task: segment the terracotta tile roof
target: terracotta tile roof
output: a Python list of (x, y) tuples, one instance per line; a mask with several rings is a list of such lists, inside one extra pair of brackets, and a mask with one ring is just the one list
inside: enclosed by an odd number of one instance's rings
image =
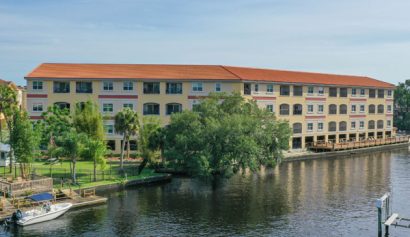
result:
[(253, 81), (265, 81), (291, 83), (299, 83), (329, 85), (375, 87), (393, 88), (394, 85), (368, 77), (317, 73), (276, 70), (244, 67), (239, 67), (215, 65), (174, 65), (152, 64), (76, 64), (54, 63), (43, 63), (26, 76), (25, 79), (39, 78), (62, 79), (164, 79), (187, 80), (197, 79), (198, 80), (230, 80)]

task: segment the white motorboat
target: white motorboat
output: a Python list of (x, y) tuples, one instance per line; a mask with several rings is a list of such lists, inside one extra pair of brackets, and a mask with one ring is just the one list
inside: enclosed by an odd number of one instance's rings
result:
[(72, 205), (71, 203), (60, 203), (56, 204), (51, 204), (46, 205), (26, 211), (20, 212), (22, 211), (17, 211), (16, 214), (16, 224), (24, 226), (33, 224), (47, 221), (52, 220), (62, 215), (70, 209)]

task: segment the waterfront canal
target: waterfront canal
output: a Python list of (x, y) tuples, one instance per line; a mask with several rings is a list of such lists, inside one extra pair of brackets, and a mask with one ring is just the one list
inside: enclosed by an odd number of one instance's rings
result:
[[(347, 157), (284, 163), (274, 169), (267, 169), (258, 174), (238, 175), (213, 187), (196, 180), (185, 178), (174, 178), (171, 183), (155, 186), (127, 190), (122, 192), (107, 194), (109, 198), (107, 205), (71, 211), (55, 221), (21, 228), (4, 233), (5, 236), (169, 236), (335, 236), (377, 236), (377, 213), (373, 201), (387, 192), (393, 192), (393, 210), (410, 218), (410, 154), (407, 148), (390, 152), (379, 152), (370, 154), (352, 155)], [(410, 230), (391, 228), (391, 236), (410, 236)]]

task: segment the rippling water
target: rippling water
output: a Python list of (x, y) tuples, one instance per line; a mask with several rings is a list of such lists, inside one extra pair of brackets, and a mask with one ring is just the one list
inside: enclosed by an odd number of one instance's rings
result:
[[(90, 208), (71, 211), (57, 220), (4, 232), (4, 236), (171, 236), (344, 236), (377, 236), (377, 212), (373, 202), (386, 192), (393, 192), (393, 211), (398, 212), (404, 216), (410, 217), (410, 152), (406, 149), (391, 152), (357, 155), (342, 158), (283, 163), (274, 169), (263, 170), (258, 174), (238, 175), (215, 186), (196, 180), (184, 178), (174, 178), (172, 182), (164, 185), (132, 189), (107, 195), (109, 199), (107, 204)], [(391, 228), (391, 236), (410, 236), (410, 230)]]

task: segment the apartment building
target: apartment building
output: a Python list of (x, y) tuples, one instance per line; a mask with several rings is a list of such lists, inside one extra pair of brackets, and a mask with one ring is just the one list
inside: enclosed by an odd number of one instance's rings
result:
[[(106, 116), (105, 125), (108, 144), (114, 152), (120, 152), (121, 136), (115, 132), (113, 117), (116, 113), (126, 107), (133, 109), (143, 116), (150, 115), (159, 116), (164, 124), (168, 123), (172, 113), (179, 112), (186, 109), (190, 110), (211, 92), (238, 92), (246, 98), (256, 100), (258, 105), (274, 113), (278, 119), (287, 120), (294, 131), (290, 143), (292, 149), (304, 149), (308, 144), (318, 141), (330, 141), (335, 142), (373, 138), (393, 137), (393, 93), (394, 85), (367, 77), (286, 71), (254, 68), (211, 65), (155, 65), (133, 64), (60, 64), (46, 63), (40, 65), (25, 77), (27, 81), (27, 109), (31, 119), (42, 119), (41, 115), (48, 106), (56, 105), (73, 110), (76, 104), (91, 99), (97, 101), (102, 113)], [(131, 149), (135, 149), (135, 144), (131, 144)]]

